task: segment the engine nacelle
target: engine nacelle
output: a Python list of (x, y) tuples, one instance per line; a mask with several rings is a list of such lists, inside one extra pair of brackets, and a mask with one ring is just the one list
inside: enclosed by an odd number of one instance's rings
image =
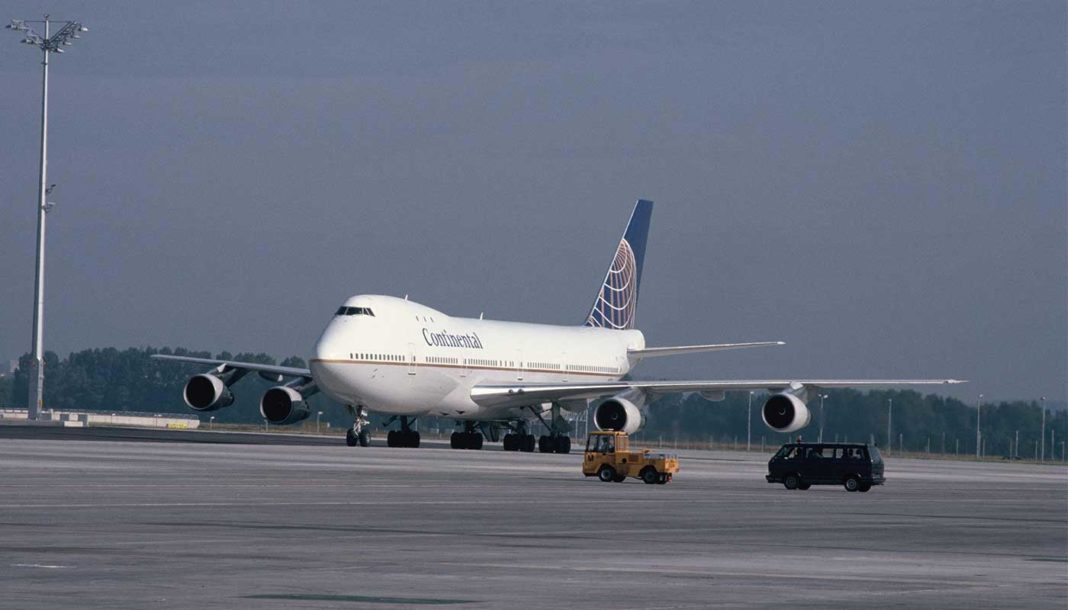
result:
[(635, 404), (624, 398), (614, 397), (601, 402), (594, 408), (594, 422), (597, 429), (602, 430), (619, 430), (631, 434), (637, 432), (644, 423), (641, 411)]
[(285, 386), (277, 386), (269, 389), (261, 396), (260, 407), (261, 415), (272, 424), (281, 425), (292, 424), (304, 420), (310, 416), (310, 408), (301, 393), (291, 387)]
[(780, 393), (771, 396), (765, 403), (762, 409), (762, 417), (765, 424), (771, 429), (784, 433), (792, 433), (808, 425), (811, 420), (811, 413), (802, 400), (792, 394)]
[(233, 395), (223, 380), (213, 374), (200, 374), (192, 377), (186, 384), (183, 390), (183, 399), (188, 406), (197, 411), (214, 411), (231, 405), (234, 401)]

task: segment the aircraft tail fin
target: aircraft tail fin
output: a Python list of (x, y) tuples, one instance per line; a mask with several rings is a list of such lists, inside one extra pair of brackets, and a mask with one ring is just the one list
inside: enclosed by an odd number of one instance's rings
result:
[(616, 251), (597, 296), (585, 322), (586, 326), (616, 329), (633, 329), (635, 325), (635, 317), (647, 239), (653, 206), (653, 201), (639, 199), (635, 206), (624, 234), (617, 247)]

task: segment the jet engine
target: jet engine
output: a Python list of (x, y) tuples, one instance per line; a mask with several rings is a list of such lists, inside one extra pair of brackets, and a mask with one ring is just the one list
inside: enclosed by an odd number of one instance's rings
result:
[(600, 402), (594, 409), (594, 423), (599, 430), (620, 430), (628, 434), (632, 434), (638, 431), (644, 423), (641, 411), (635, 404), (625, 398), (613, 397)]
[(762, 409), (762, 417), (765, 424), (773, 430), (784, 433), (792, 433), (808, 425), (811, 420), (811, 414), (803, 401), (795, 395), (787, 393), (779, 393), (771, 396), (765, 403)]
[(197, 411), (214, 411), (230, 405), (234, 402), (234, 396), (224, 381), (213, 374), (206, 373), (193, 376), (186, 384), (183, 391), (183, 397), (186, 404), (191, 408)]
[(303, 395), (297, 390), (289, 386), (277, 386), (269, 389), (261, 396), (260, 407), (261, 415), (272, 424), (281, 425), (292, 424), (304, 420), (310, 416), (310, 409)]

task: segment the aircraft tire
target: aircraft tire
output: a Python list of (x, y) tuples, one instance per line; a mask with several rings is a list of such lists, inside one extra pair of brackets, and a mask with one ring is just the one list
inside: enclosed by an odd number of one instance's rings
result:
[(482, 434), (477, 432), (471, 433), (470, 441), (467, 447), (468, 449), (477, 450), (481, 450), (483, 446), (483, 442), (484, 440)]
[(521, 436), (520, 450), (524, 452), (533, 452), (535, 447), (535, 437), (529, 434)]
[(553, 441), (552, 437), (543, 435), (538, 438), (538, 451), (541, 453), (551, 453), (553, 448), (552, 445)]
[(453, 432), (450, 437), (450, 447), (453, 449), (463, 449), (463, 437), (462, 433)]
[(359, 446), (364, 447), (370, 446), (371, 436), (369, 431), (364, 430), (357, 435), (357, 439)]
[(398, 436), (397, 431), (391, 430), (387, 434), (387, 446), (392, 448), (398, 446), (397, 437)]
[(419, 432), (413, 430), (408, 436), (408, 441), (405, 445), (411, 448), (419, 448), (421, 439)]
[(350, 447), (355, 447), (358, 443), (358, 438), (355, 432), (351, 428), (346, 431), (346, 445)]
[(518, 449), (516, 439), (516, 435), (509, 433), (504, 436), (502, 442), (504, 451), (515, 451)]
[(561, 436), (555, 438), (555, 452), (559, 454), (569, 454), (571, 447), (571, 441), (570, 437), (566, 436)]

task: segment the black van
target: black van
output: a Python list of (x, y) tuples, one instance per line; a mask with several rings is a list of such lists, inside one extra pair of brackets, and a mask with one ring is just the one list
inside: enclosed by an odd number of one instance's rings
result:
[(873, 485), (884, 484), (884, 464), (878, 449), (874, 445), (839, 443), (786, 443), (769, 462), (769, 472), (765, 479), (770, 483), (781, 483), (788, 489), (807, 489), (812, 485), (843, 485), (847, 491), (867, 492)]

